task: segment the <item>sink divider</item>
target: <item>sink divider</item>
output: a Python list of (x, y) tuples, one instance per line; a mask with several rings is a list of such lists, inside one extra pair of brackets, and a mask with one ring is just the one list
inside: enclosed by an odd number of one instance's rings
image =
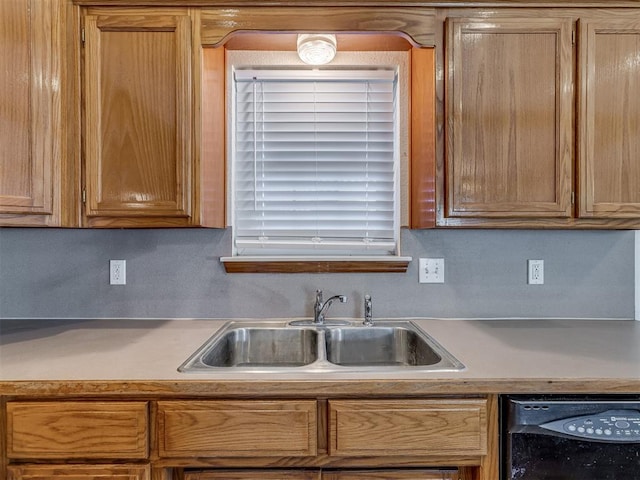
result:
[(320, 362), (325, 363), (327, 362), (327, 348), (325, 339), (326, 333), (325, 329), (316, 329), (317, 333), (317, 355), (316, 362)]

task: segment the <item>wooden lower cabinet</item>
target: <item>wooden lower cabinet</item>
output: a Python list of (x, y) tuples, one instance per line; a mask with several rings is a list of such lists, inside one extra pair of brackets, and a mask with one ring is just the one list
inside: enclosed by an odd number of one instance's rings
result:
[(370, 469), (368, 470), (334, 470), (330, 471), (312, 470), (299, 471), (295, 470), (249, 470), (205, 471), (186, 472), (183, 480), (308, 480), (458, 480), (458, 474), (456, 470), (410, 469)]
[[(30, 402), (25, 400), (6, 403), (6, 457), (11, 464), (7, 467), (7, 480), (152, 480), (148, 463), (149, 449), (149, 430), (148, 401), (124, 402), (72, 401)], [(66, 462), (58, 465), (39, 464), (44, 460), (51, 462)], [(0, 478), (5, 478), (1, 471)]]
[(495, 435), (497, 420), (496, 397), (472, 397), (324, 399), (320, 398), (278, 399), (186, 399), (107, 401), (81, 399), (38, 401), (0, 399), (0, 431), (6, 432), (0, 439), (0, 478), (10, 480), (412, 480), (495, 480), (497, 451)]
[(149, 467), (145, 465), (30, 465), (28, 466), (12, 466), (8, 467), (8, 480), (150, 480)]
[(464, 479), (496, 480), (490, 476), (484, 479), (481, 472), (484, 458), (495, 453), (489, 440), (488, 426), (493, 404), (483, 397), (467, 398), (450, 397), (417, 399), (338, 399), (258, 400), (170, 400), (157, 402), (157, 437), (158, 453), (162, 464), (181, 467), (182, 474), (172, 479), (191, 480), (458, 480)]
[(9, 402), (6, 407), (7, 429), (7, 457), (11, 460), (44, 460), (95, 459), (144, 460), (148, 457), (148, 402), (104, 402), (62, 401), (60, 402)]
[(279, 470), (257, 470), (203, 470), (199, 471), (185, 472), (184, 476), (184, 480), (251, 480), (255, 479), (270, 480), (321, 480), (321, 474), (319, 470), (295, 470), (291, 469)]
[(346, 470), (330, 472), (323, 472), (322, 476), (322, 480), (458, 480), (458, 475), (457, 471), (453, 470), (413, 469), (404, 470), (400, 469), (390, 470), (379, 469), (377, 470), (364, 470), (350, 471)]
[(285, 400), (267, 401), (255, 400), (229, 401), (166, 401), (158, 402), (158, 445), (159, 455), (164, 458), (197, 457), (303, 457), (317, 455), (317, 402), (313, 400)]
[(487, 451), (487, 407), (485, 399), (427, 399), (423, 400), (335, 400), (329, 401), (329, 452), (331, 456), (358, 456), (381, 457), (412, 456), (440, 456), (485, 455)]

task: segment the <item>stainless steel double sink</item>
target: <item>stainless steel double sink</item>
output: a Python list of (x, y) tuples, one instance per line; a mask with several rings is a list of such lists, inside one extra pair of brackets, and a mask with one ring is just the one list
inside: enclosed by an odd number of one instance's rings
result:
[(186, 373), (208, 373), (224, 371), (251, 372), (296, 372), (315, 371), (328, 372), (416, 370), (428, 372), (441, 371), (459, 371), (466, 367), (430, 336), (411, 321), (398, 321), (376, 322), (374, 326), (365, 326), (358, 322), (342, 322), (346, 325), (330, 326), (305, 325), (293, 326), (286, 321), (273, 321), (255, 322), (229, 321), (177, 369)]

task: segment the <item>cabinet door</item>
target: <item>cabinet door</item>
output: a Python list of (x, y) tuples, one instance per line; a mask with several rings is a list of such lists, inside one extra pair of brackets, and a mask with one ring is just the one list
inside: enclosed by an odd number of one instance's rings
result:
[(377, 469), (373, 470), (363, 470), (323, 472), (322, 480), (458, 480), (459, 476), (457, 471), (453, 470), (416, 469), (396, 469), (392, 470), (384, 469)]
[(61, 97), (62, 12), (62, 4), (57, 0), (1, 0), (0, 5), (0, 36), (4, 50), (0, 56), (0, 225), (60, 225), (60, 162), (62, 142)]
[(166, 401), (158, 402), (158, 426), (157, 430), (159, 455), (166, 458), (187, 457), (292, 457), (313, 456), (317, 454), (317, 405), (316, 400), (230, 401)]
[(184, 480), (305, 480), (426, 480), (458, 480), (458, 473), (454, 470), (416, 469), (386, 469), (321, 471), (317, 470), (209, 470), (185, 472)]
[(403, 456), (479, 456), (487, 454), (487, 407), (485, 399), (435, 399), (427, 400), (329, 400), (329, 455), (334, 456), (369, 456), (380, 457)]
[(573, 112), (572, 22), (566, 19), (498, 18), (459, 18), (447, 20), (447, 43), (446, 47), (448, 79), (446, 90), (447, 99), (446, 214), (450, 217), (525, 217), (571, 217)]
[(624, 19), (580, 19), (580, 79), (579, 178), (580, 184), (579, 215), (583, 217), (628, 218), (640, 218), (640, 11), (624, 12)]
[(150, 480), (149, 469), (147, 466), (133, 465), (94, 465), (90, 466), (59, 465), (54, 466), (46, 465), (30, 465), (25, 466), (12, 466), (8, 467), (8, 480)]
[(139, 460), (146, 459), (149, 453), (147, 402), (80, 402), (8, 402), (6, 409), (7, 437), (6, 446), (7, 458), (20, 460), (65, 459), (124, 459)]
[(297, 470), (293, 469), (287, 470), (270, 470), (256, 469), (254, 470), (206, 470), (185, 472), (184, 476), (184, 480), (321, 480), (320, 470)]
[(90, 226), (178, 226), (190, 224), (191, 206), (192, 154), (191, 21), (187, 15), (89, 15), (85, 17), (85, 123), (86, 141), (85, 150), (86, 187), (85, 223)]

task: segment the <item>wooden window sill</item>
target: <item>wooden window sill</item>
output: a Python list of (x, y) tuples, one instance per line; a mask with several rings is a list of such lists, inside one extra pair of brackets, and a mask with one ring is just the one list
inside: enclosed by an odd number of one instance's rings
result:
[(221, 260), (227, 273), (384, 273), (405, 273), (413, 257), (392, 256), (388, 257), (356, 257), (352, 256), (338, 257), (321, 257), (302, 256), (298, 257), (222, 257)]

